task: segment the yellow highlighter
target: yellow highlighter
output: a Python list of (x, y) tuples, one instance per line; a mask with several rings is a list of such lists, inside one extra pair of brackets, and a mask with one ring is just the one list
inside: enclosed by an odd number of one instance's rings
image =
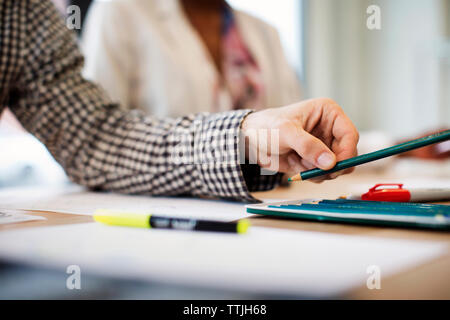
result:
[(147, 214), (142, 214), (119, 212), (101, 209), (96, 211), (94, 215), (94, 220), (101, 223), (109, 225), (120, 226), (144, 228), (169, 229), (187, 231), (225, 232), (226, 233), (237, 233), (241, 234), (246, 233), (250, 225), (249, 221), (244, 219), (236, 222), (226, 222), (202, 220), (182, 218), (166, 217), (158, 216)]

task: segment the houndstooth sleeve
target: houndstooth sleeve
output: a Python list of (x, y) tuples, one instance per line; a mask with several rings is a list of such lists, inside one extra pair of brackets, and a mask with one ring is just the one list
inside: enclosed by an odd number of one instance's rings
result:
[(83, 62), (72, 33), (66, 29), (62, 20), (50, 1), (34, 0), (20, 1), (4, 0), (18, 6), (17, 20), (11, 22), (19, 27), (14, 32), (20, 38), (15, 40), (20, 48), (20, 73), (10, 95), (8, 104), (23, 125), (45, 145), (74, 182), (96, 189), (125, 193), (156, 195), (174, 195), (187, 194), (197, 196), (211, 196), (252, 202), (256, 201), (248, 192), (273, 188), (279, 180), (279, 176), (262, 176), (240, 165), (239, 138), (240, 124), (250, 111), (246, 110), (213, 114), (204, 113), (173, 119), (159, 119), (145, 116), (137, 111), (125, 112), (110, 102), (103, 91), (95, 85), (83, 79), (80, 74)]

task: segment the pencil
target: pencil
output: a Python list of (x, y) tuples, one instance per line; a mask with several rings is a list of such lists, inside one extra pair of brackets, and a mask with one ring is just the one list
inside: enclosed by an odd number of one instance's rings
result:
[(340, 161), (330, 170), (324, 170), (317, 168), (302, 172), (288, 179), (288, 181), (301, 181), (321, 176), (332, 173), (366, 163), (384, 158), (433, 144), (445, 141), (450, 140), (450, 130), (445, 130), (445, 131), (410, 141), (390, 147), (355, 157)]

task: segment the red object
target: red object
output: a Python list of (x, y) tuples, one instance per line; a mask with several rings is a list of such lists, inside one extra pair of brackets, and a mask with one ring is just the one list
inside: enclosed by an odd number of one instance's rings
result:
[[(409, 202), (411, 198), (411, 194), (407, 189), (403, 189), (403, 184), (377, 184), (366, 193), (361, 196), (361, 200), (372, 201), (378, 201), (399, 202)], [(396, 186), (399, 188), (379, 188), (386, 186)]]

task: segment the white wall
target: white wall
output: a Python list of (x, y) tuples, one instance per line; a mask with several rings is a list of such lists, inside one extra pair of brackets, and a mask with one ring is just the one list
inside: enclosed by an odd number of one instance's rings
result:
[[(450, 61), (449, 39), (447, 35), (449, 0), (425, 0), (307, 0), (306, 10), (306, 88), (309, 96), (329, 96), (336, 99), (344, 108), (359, 128), (363, 130), (381, 130), (395, 136), (405, 136), (417, 134), (424, 130), (441, 126), (450, 126)], [(373, 3), (381, 7), (382, 30), (369, 31), (366, 26), (366, 8)]]
[(301, 19), (302, 0), (282, 0), (278, 1), (270, 0), (228, 0), (229, 4), (233, 6), (233, 8), (242, 10), (247, 12), (264, 20), (274, 26), (279, 31), (282, 43), (288, 59), (291, 64), (298, 72), (301, 77), (302, 75), (303, 64), (302, 54), (303, 50), (302, 45), (302, 26)]

